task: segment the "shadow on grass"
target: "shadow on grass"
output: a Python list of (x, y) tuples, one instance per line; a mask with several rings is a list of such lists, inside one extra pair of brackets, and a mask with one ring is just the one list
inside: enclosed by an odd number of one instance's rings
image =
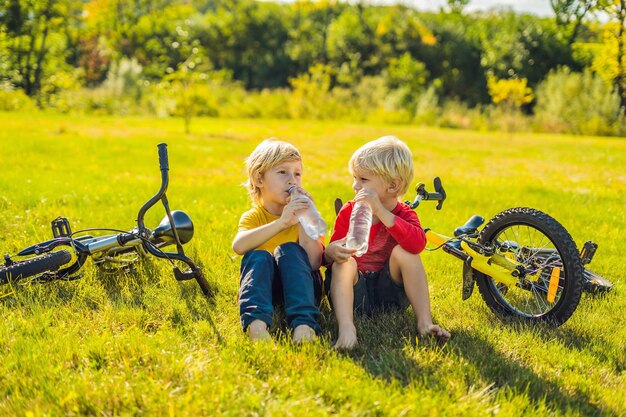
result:
[(626, 370), (626, 359), (624, 354), (615, 356), (606, 353), (612, 351), (606, 347), (610, 347), (616, 352), (624, 349), (623, 347), (614, 345), (614, 342), (609, 339), (603, 338), (600, 334), (574, 331), (570, 328), (561, 328), (556, 329), (550, 328), (539, 328), (536, 333), (541, 340), (547, 343), (556, 338), (569, 349), (582, 353), (586, 353), (592, 355), (598, 362), (611, 367), (615, 374), (620, 374)]
[[(591, 403), (591, 399), (587, 393), (577, 390), (573, 393), (568, 393), (558, 383), (547, 380), (522, 363), (501, 353), (487, 339), (469, 331), (457, 330), (448, 342), (441, 342), (431, 338), (416, 340), (417, 333), (412, 327), (414, 318), (392, 313), (384, 313), (372, 319), (356, 319), (357, 328), (361, 329), (360, 336), (361, 345), (353, 351), (345, 354), (373, 376), (390, 381), (396, 381), (405, 386), (415, 382), (438, 390), (447, 391), (448, 379), (472, 378), (472, 374), (477, 375), (493, 389), (509, 389), (515, 394), (528, 397), (535, 405), (543, 404), (552, 409), (567, 414), (574, 410), (582, 415), (615, 415), (614, 411)], [(570, 333), (566, 338), (574, 340), (579, 336)], [(579, 348), (583, 348), (585, 341), (578, 340)], [(454, 369), (450, 369), (450, 363), (458, 363)], [(469, 363), (467, 370), (463, 370), (456, 367), (465, 367)]]
[(455, 354), (462, 357), (474, 366), (484, 379), (493, 383), (495, 388), (503, 388), (507, 387), (519, 393), (526, 393), (532, 401), (545, 404), (554, 409), (558, 409), (566, 414), (572, 410), (575, 410), (583, 415), (595, 415), (614, 414), (611, 411), (593, 404), (587, 394), (578, 390), (573, 394), (568, 394), (557, 383), (546, 380), (521, 363), (509, 357), (504, 356), (485, 339), (467, 331), (457, 331), (451, 347)]
[[(154, 262), (147, 257), (129, 268), (116, 268), (102, 269), (96, 267), (85, 272), (86, 276), (79, 280), (66, 282), (58, 281), (47, 284), (29, 284), (25, 282), (3, 287), (0, 296), (0, 304), (11, 309), (18, 308), (30, 310), (35, 306), (45, 309), (52, 309), (69, 305), (78, 310), (84, 309), (94, 311), (100, 310), (104, 304), (111, 303), (117, 308), (121, 306), (148, 311), (154, 311), (154, 304), (168, 303), (167, 297), (176, 297), (170, 286), (175, 279), (174, 274), (163, 269), (159, 262)], [(147, 333), (154, 333), (167, 321), (184, 333), (188, 330), (187, 323), (205, 320), (211, 328), (219, 345), (225, 343), (211, 315), (215, 305), (215, 299), (205, 297), (195, 279), (178, 283), (180, 298), (185, 304), (184, 308), (174, 306), (168, 316), (151, 313), (140, 326)], [(218, 286), (213, 282), (214, 295), (219, 295)], [(168, 291), (162, 297), (158, 294), (162, 291)]]

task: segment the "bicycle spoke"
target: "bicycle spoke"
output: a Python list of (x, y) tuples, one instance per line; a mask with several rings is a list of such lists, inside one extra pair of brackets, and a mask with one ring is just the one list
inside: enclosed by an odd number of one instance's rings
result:
[(564, 275), (563, 263), (554, 245), (544, 233), (533, 227), (521, 224), (517, 224), (512, 227), (506, 228), (494, 239), (498, 247), (503, 248), (502, 253), (509, 252), (515, 256), (515, 260), (521, 264), (526, 272), (527, 281), (521, 283), (515, 287), (504, 287), (494, 286), (498, 292), (502, 302), (508, 305), (522, 316), (537, 316), (542, 315), (549, 311), (559, 300), (564, 287), (559, 282), (553, 302), (549, 302), (547, 297), (550, 277), (554, 268), (560, 268)]

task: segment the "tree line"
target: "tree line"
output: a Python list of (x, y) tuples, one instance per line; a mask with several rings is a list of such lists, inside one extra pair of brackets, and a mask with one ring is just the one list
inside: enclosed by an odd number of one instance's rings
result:
[(160, 113), (159, 99), (170, 104), (164, 113), (179, 115), (238, 115), (229, 93), (245, 102), (240, 115), (264, 116), (262, 100), (279, 109), (283, 103), (289, 106), (289, 114), (275, 113), (276, 117), (367, 118), (375, 113), (395, 122), (440, 122), (456, 112), (474, 119), (491, 118), (485, 113), (540, 117), (545, 128), (585, 133), (570, 125), (578, 115), (567, 115), (567, 107), (557, 105), (576, 93), (559, 92), (558, 85), (579, 84), (592, 95), (579, 105), (595, 107), (594, 120), (584, 120), (591, 133), (622, 134), (626, 98), (625, 41), (626, 0), (550, 0), (554, 17), (541, 17), (509, 11), (465, 12), (468, 0), (451, 0), (438, 12), (424, 12), (402, 5), (350, 4), (332, 0), (298, 1), (289, 4), (243, 0), (0, 0), (0, 98), (4, 96), (0, 109), (31, 102), (40, 107), (69, 111), (78, 109), (110, 111), (106, 100), (126, 100), (130, 107)]

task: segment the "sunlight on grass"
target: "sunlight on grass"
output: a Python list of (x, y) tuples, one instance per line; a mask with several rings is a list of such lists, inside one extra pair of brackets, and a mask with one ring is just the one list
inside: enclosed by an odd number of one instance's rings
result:
[[(17, 285), (0, 287), (0, 415), (73, 415), (391, 415), (624, 415), (626, 410), (623, 393), (626, 386), (623, 314), (626, 304), (623, 290), (626, 267), (619, 254), (626, 215), (626, 142), (619, 139), (549, 135), (481, 133), (416, 127), (303, 121), (197, 119), (192, 134), (184, 136), (182, 121), (141, 118), (82, 117), (1, 113), (0, 249), (9, 255), (37, 241), (51, 238), (50, 221), (60, 215), (68, 217), (74, 230), (91, 227), (133, 228), (139, 207), (156, 192), (160, 183), (156, 144), (167, 141), (170, 155), (170, 207), (184, 210), (193, 218), (197, 233), (186, 249), (201, 265), (217, 293), (212, 305), (205, 300), (195, 282), (176, 283), (168, 262), (148, 259), (134, 274), (104, 275), (88, 262), (82, 280), (44, 285)], [(304, 156), (304, 182), (329, 225), (334, 221), (333, 198), (350, 199), (352, 194), (347, 162), (352, 152), (365, 142), (390, 133), (406, 141), (414, 152), (416, 179), (432, 187), (432, 178), (440, 175), (449, 197), (440, 213), (426, 201), (418, 210), (423, 225), (448, 234), (475, 213), (488, 218), (509, 207), (528, 206), (548, 212), (567, 228), (579, 246), (588, 239), (600, 244), (591, 268), (615, 282), (616, 290), (605, 297), (584, 295), (574, 316), (559, 329), (505, 324), (492, 315), (476, 291), (470, 300), (461, 303), (461, 263), (440, 251), (424, 253), (435, 320), (452, 331), (453, 338), (443, 346), (430, 339), (417, 339), (411, 311), (358, 320), (362, 345), (352, 354), (340, 354), (329, 349), (336, 335), (334, 317), (326, 302), (322, 307), (322, 341), (303, 347), (293, 347), (283, 319), (272, 327), (275, 343), (251, 345), (241, 333), (236, 302), (240, 259), (230, 248), (240, 214), (250, 205), (241, 183), (245, 180), (244, 159), (263, 138), (273, 136), (294, 143)], [(145, 217), (149, 228), (157, 225), (164, 213), (157, 207)]]

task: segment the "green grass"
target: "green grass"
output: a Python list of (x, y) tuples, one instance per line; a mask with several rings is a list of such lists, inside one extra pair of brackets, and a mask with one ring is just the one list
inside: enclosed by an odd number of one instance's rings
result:
[[(160, 180), (155, 146), (162, 141), (169, 143), (171, 179), (168, 195), (172, 207), (186, 210), (194, 220), (197, 232), (188, 249), (201, 263), (218, 294), (210, 305), (193, 282), (176, 283), (166, 262), (155, 260), (142, 265), (138, 274), (104, 275), (89, 263), (81, 280), (43, 285), (21, 285), (0, 287), (0, 415), (399, 415), (626, 415), (625, 288), (626, 263), (621, 259), (626, 203), (626, 142), (620, 139), (547, 135), (484, 133), (386, 125), (364, 125), (329, 122), (195, 119), (191, 135), (184, 135), (182, 121), (139, 118), (80, 117), (0, 113), (0, 252), (9, 253), (51, 236), (50, 221), (61, 214), (69, 218), (74, 230), (90, 227), (132, 228), (140, 205), (158, 189)], [(615, 282), (616, 290), (605, 298), (584, 295), (574, 316), (559, 329), (502, 323), (488, 310), (477, 292), (467, 302), (461, 302), (461, 264), (441, 251), (424, 253), (435, 320), (451, 331), (454, 337), (445, 345), (417, 338), (411, 311), (358, 321), (362, 345), (350, 355), (330, 350), (335, 337), (334, 318), (327, 305), (323, 306), (321, 342), (302, 347), (292, 345), (282, 320), (274, 327), (275, 344), (249, 344), (240, 329), (236, 301), (239, 261), (230, 248), (239, 216), (250, 205), (241, 184), (245, 179), (243, 160), (264, 137), (275, 136), (295, 144), (305, 157), (304, 181), (329, 225), (334, 221), (333, 200), (338, 196), (348, 200), (352, 194), (346, 164), (352, 152), (366, 141), (392, 133), (407, 142), (415, 154), (416, 180), (431, 184), (432, 177), (441, 176), (449, 197), (440, 213), (428, 202), (418, 209), (423, 224), (446, 234), (475, 213), (488, 218), (511, 206), (531, 206), (550, 213), (568, 229), (579, 245), (590, 238), (600, 245), (591, 268)], [(148, 226), (156, 225), (164, 213), (158, 208), (145, 219)]]

